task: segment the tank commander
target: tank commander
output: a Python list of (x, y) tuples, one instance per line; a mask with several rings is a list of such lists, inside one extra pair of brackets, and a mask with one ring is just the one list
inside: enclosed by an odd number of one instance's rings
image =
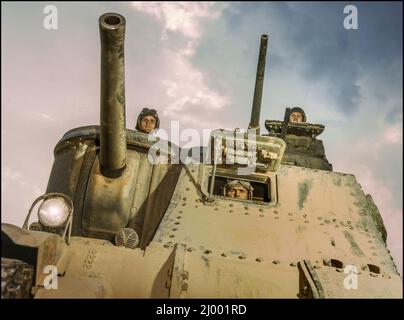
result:
[(306, 122), (306, 117), (305, 113), (303, 109), (299, 107), (293, 107), (290, 111), (289, 122), (294, 123), (302, 123)]
[(229, 180), (226, 184), (223, 189), (223, 193), (226, 197), (239, 199), (244, 200), (252, 200), (253, 190), (254, 190), (250, 183), (246, 181), (236, 180)]
[(135, 129), (141, 132), (149, 134), (153, 131), (159, 128), (160, 121), (156, 110), (155, 109), (147, 108), (143, 108), (137, 119), (137, 121)]

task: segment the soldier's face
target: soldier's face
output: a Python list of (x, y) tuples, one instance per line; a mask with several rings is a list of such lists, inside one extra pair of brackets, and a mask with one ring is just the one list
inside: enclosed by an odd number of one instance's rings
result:
[(226, 194), (227, 197), (231, 198), (235, 198), (245, 200), (249, 199), (248, 198), (248, 190), (245, 188), (241, 186), (233, 186), (235, 187), (228, 188)]
[(303, 122), (303, 117), (301, 113), (299, 112), (292, 112), (290, 116), (290, 122), (295, 123), (299, 123)]
[(141, 131), (145, 133), (149, 133), (153, 131), (155, 129), (156, 125), (156, 119), (152, 116), (146, 116), (144, 117), (143, 117), (140, 123)]

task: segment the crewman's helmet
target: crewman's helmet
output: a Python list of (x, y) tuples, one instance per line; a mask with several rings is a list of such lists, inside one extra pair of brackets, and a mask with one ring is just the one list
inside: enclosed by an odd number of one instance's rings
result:
[(297, 112), (301, 114), (302, 116), (302, 122), (306, 122), (307, 120), (305, 113), (303, 109), (299, 107), (293, 107), (292, 109), (291, 107), (290, 114), (294, 113), (292, 112)]
[(252, 200), (254, 188), (251, 186), (250, 182), (241, 180), (228, 180), (226, 184), (223, 188), (223, 195), (226, 196), (228, 190), (238, 186), (240, 187), (240, 186), (247, 190), (248, 192), (248, 200)]
[(151, 108), (143, 108), (137, 119), (136, 125), (135, 129), (139, 131), (141, 130), (141, 121), (144, 117), (149, 116), (153, 116), (156, 120), (156, 124), (155, 129), (158, 129), (159, 127), (160, 121), (156, 110)]

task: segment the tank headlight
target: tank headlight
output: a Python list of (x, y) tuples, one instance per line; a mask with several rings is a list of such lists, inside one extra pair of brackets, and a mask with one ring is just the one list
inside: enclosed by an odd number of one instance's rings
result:
[(43, 201), (40, 206), (38, 212), (38, 218), (41, 224), (48, 227), (55, 228), (63, 226), (69, 218), (70, 210), (69, 206), (65, 199), (61, 197), (57, 196), (55, 197), (49, 198)]

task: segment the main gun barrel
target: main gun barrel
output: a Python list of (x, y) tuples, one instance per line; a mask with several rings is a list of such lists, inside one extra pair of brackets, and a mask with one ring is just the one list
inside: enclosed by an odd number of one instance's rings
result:
[(101, 43), (101, 94), (100, 101), (101, 107), (100, 122), (101, 126), (100, 131), (100, 161), (101, 171), (104, 176), (111, 178), (116, 178), (122, 175), (126, 166), (126, 131), (125, 108), (125, 89), (124, 56), (125, 18), (119, 14), (113, 13), (106, 13), (99, 18), (99, 24)]
[(262, 97), (264, 78), (266, 57), (268, 37), (265, 33), (261, 38), (259, 56), (254, 93), (253, 103), (250, 123), (248, 128), (255, 130), (257, 134), (259, 134), (260, 126), (259, 128), (260, 113)]

